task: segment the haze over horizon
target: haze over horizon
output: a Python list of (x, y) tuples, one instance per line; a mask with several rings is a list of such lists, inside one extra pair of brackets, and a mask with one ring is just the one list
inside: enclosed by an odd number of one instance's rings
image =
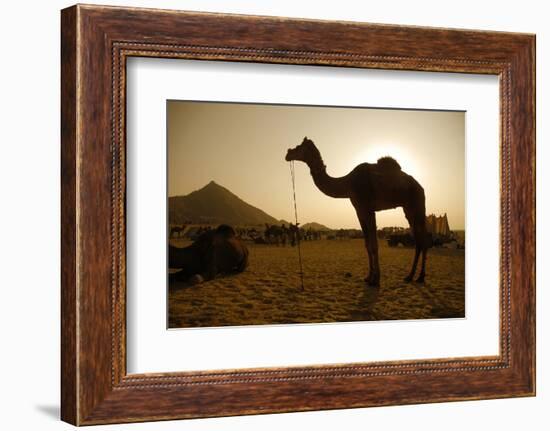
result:
[[(376, 163), (377, 158), (388, 155), (394, 157), (405, 172), (413, 176), (425, 189), (427, 214), (447, 215), (451, 229), (462, 230), (465, 225), (465, 112), (295, 106), (200, 102), (167, 101), (168, 171), (168, 193), (169, 197), (186, 195), (202, 188), (212, 181), (227, 189), (249, 204), (261, 209), (277, 219), (294, 220), (294, 211), (289, 163), (284, 160), (287, 149), (300, 144), (305, 136), (313, 140), (321, 153), (329, 175), (337, 177), (345, 175), (362, 162)], [(360, 228), (355, 212), (348, 199), (333, 199), (321, 193), (314, 184), (307, 165), (295, 161), (297, 202), (300, 223), (317, 222), (332, 228)], [(408, 226), (402, 210), (398, 209), (377, 212), (377, 226)]]

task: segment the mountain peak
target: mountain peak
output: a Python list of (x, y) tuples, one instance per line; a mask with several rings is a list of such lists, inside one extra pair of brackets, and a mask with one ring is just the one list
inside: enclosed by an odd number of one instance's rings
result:
[(210, 188), (221, 187), (220, 185), (213, 180), (212, 180), (209, 182), (204, 186), (200, 189), (198, 190), (207, 189), (205, 188)]
[(209, 182), (201, 188), (192, 192), (186, 196), (190, 196), (198, 193), (208, 195), (211, 197), (208, 199), (214, 199), (217, 197), (229, 195), (237, 197), (227, 188), (221, 185), (213, 180)]
[(277, 220), (263, 211), (247, 203), (226, 188), (212, 180), (203, 187), (184, 196), (171, 197), (169, 201), (169, 217), (170, 223), (176, 224), (187, 223), (229, 224), (238, 225), (261, 225), (265, 223), (274, 224)]

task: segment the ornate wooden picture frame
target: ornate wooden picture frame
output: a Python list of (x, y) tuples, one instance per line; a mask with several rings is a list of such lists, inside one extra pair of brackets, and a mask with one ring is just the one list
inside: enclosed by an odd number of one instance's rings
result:
[[(525, 396), (534, 396), (535, 392), (535, 35), (276, 18), (79, 5), (62, 11), (61, 43), (62, 198), (62, 349), (61, 419), (76, 425), (283, 412)], [(500, 77), (501, 220), (500, 227), (500, 355), (494, 356), (237, 370), (143, 374), (126, 374), (126, 278), (125, 243), (126, 139), (125, 134), (126, 60), (131, 56), (306, 65), (326, 65), (358, 68), (491, 74)]]

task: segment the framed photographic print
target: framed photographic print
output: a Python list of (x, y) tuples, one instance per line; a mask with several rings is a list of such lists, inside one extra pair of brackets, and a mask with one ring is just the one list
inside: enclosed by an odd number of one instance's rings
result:
[(78, 425), (526, 396), (535, 394), (535, 236), (534, 35), (79, 5), (62, 10), (62, 420)]

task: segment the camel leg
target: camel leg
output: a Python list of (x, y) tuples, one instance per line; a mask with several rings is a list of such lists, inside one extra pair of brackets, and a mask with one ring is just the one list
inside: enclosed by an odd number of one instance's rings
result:
[(369, 234), (366, 221), (365, 221), (363, 216), (358, 213), (358, 217), (363, 234), (365, 247), (367, 252), (369, 265), (369, 269), (368, 276), (364, 279), (369, 285), (371, 284), (373, 263), (371, 248), (371, 244), (369, 240)]
[(365, 247), (366, 247), (369, 261), (369, 272), (365, 280), (369, 286), (379, 286), (380, 274), (378, 263), (378, 253), (376, 233), (376, 225), (374, 212), (367, 212), (359, 214), (358, 212), (359, 219), (362, 230), (363, 231)]
[(369, 285), (374, 286), (380, 286), (380, 273), (378, 251), (378, 246), (376, 226), (376, 216), (374, 211), (370, 211), (367, 216), (368, 243), (370, 243), (371, 259), (370, 276)]
[(424, 282), (425, 276), (425, 271), (427, 256), (427, 247), (428, 249), (427, 241), (427, 237), (426, 239), (427, 234), (426, 231), (421, 229), (419, 235), (419, 240), (421, 241), (422, 247), (422, 257), (421, 268), (420, 273), (416, 281), (422, 283)]
[(427, 257), (427, 250), (425, 246), (422, 251), (422, 255), (421, 270), (419, 275), (416, 281), (420, 283), (423, 283), (425, 278), (425, 268)]
[(420, 252), (422, 253), (422, 258), (420, 274), (416, 280), (418, 282), (423, 283), (425, 278), (425, 270), (427, 255), (427, 234), (425, 224), (425, 216), (423, 213), (419, 213), (413, 220), (414, 233), (416, 248), (414, 261), (413, 266), (410, 273), (406, 279), (407, 281), (411, 281), (413, 278), (415, 273)]
[(416, 272), (418, 261), (420, 255), (422, 244), (418, 241), (417, 226), (412, 211), (408, 208), (403, 208), (406, 218), (409, 223), (410, 229), (415, 238), (415, 253), (412, 266), (410, 271), (408, 275), (404, 279), (405, 282), (411, 282), (413, 279)]
[(415, 250), (415, 254), (411, 270), (409, 274), (405, 277), (404, 281), (409, 282), (413, 280), (416, 270), (419, 257), (421, 249), (421, 248), (417, 243)]
[(359, 203), (352, 199), (352, 203), (355, 209), (363, 234), (365, 247), (367, 251), (369, 262), (369, 272), (365, 280), (370, 286), (379, 286), (380, 273), (378, 263), (378, 253), (376, 231), (376, 224), (375, 213)]

